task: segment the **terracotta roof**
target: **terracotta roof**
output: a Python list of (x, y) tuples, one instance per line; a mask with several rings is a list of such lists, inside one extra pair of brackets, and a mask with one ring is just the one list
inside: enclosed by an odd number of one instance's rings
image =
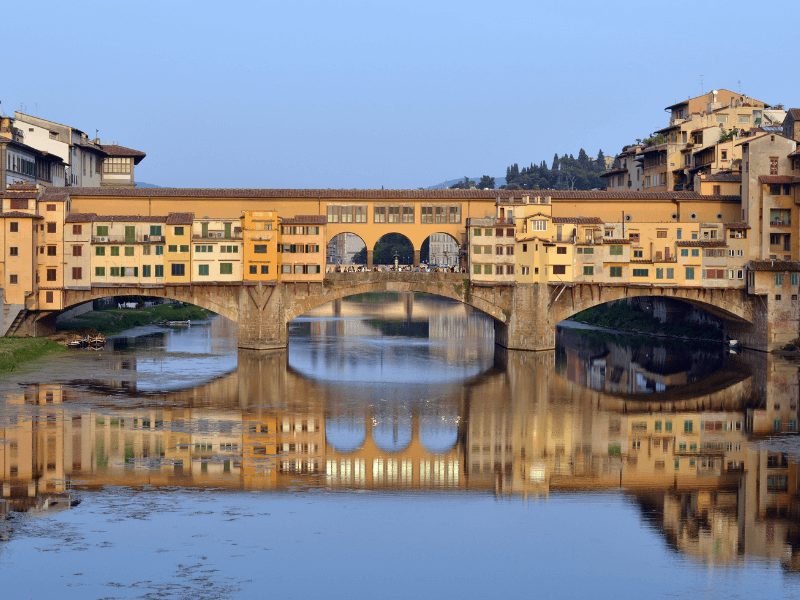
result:
[(772, 260), (752, 260), (747, 263), (747, 269), (755, 271), (772, 271), (776, 272), (781, 271), (800, 271), (800, 262), (794, 261)]
[(666, 143), (662, 143), (657, 145), (645, 147), (642, 151), (643, 154), (651, 153), (654, 152), (664, 150), (668, 147)]
[(555, 224), (581, 224), (585, 225), (592, 224), (602, 224), (605, 222), (598, 217), (593, 217), (577, 216), (575, 217), (553, 217), (551, 221)]
[(613, 245), (622, 244), (629, 244), (632, 242), (628, 239), (603, 239), (603, 243), (606, 244), (615, 244)]
[(190, 188), (81, 188), (74, 187), (61, 188), (50, 187), (42, 193), (46, 198), (61, 197), (99, 197), (112, 199), (133, 197), (154, 198), (196, 198), (233, 199), (253, 198), (258, 199), (375, 200), (412, 199), (437, 201), (470, 200), (514, 200), (521, 203), (522, 196), (546, 196), (558, 200), (626, 200), (637, 201), (660, 200), (684, 200), (727, 199), (739, 201), (739, 196), (704, 196), (696, 192), (683, 191), (663, 192), (612, 191), (602, 190), (438, 190), (302, 189)]
[(727, 242), (719, 240), (714, 241), (710, 240), (688, 240), (686, 241), (680, 241), (676, 242), (676, 246), (681, 247), (727, 247)]
[(166, 225), (192, 225), (194, 218), (194, 213), (188, 212), (178, 212), (176, 213), (169, 213), (166, 219)]
[(323, 225), (327, 224), (327, 217), (318, 215), (298, 215), (294, 217), (281, 218), (281, 224), (308, 224)]
[(95, 213), (71, 213), (65, 218), (65, 222), (70, 223), (98, 222), (102, 223), (107, 222), (135, 222), (158, 223), (167, 223), (167, 216), (161, 216), (124, 215), (98, 215)]
[(796, 183), (800, 182), (800, 177), (781, 175), (763, 175), (758, 177), (759, 183), (764, 184), (787, 184)]
[(787, 110), (787, 114), (786, 115), (787, 117), (791, 116), (791, 118), (796, 120), (800, 120), (800, 108), (791, 108)]
[(137, 165), (146, 157), (145, 153), (141, 151), (123, 146), (114, 144), (102, 144), (101, 147), (110, 157), (128, 157), (134, 159), (134, 164)]
[(702, 178), (703, 181), (714, 182), (741, 182), (742, 178), (740, 173), (717, 173), (707, 175)]
[(798, 147), (798, 148), (788, 155), (787, 156), (789, 157), (800, 156), (800, 147)]
[(726, 229), (750, 229), (750, 227), (747, 222), (737, 222), (725, 223), (724, 225)]
[(5, 211), (7, 212), (0, 213), (0, 217), (5, 218), (25, 218), (42, 219), (45, 217), (37, 215), (19, 211)]

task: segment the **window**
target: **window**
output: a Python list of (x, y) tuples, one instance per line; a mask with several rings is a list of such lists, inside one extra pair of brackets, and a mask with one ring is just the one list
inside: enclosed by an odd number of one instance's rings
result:
[(95, 252), (96, 256), (105, 256), (105, 247), (100, 246), (96, 246), (98, 247), (95, 247)]
[(533, 220), (533, 230), (536, 231), (545, 231), (547, 228), (547, 221), (545, 220), (535, 219), (537, 220)]
[(503, 255), (504, 251), (503, 248), (505, 247), (497, 245), (495, 249), (495, 254), (498, 255)]
[(77, 280), (83, 279), (82, 278), (82, 268), (80, 267), (73, 267), (72, 270), (72, 279)]
[(768, 158), (770, 163), (769, 172), (770, 175), (778, 175), (778, 163), (779, 157), (776, 156), (772, 156)]
[(222, 262), (224, 263), (220, 263), (220, 274), (225, 275), (231, 275), (233, 272), (233, 264), (229, 262)]
[(184, 234), (184, 227), (182, 226), (178, 226), (174, 227), (174, 235), (179, 236), (183, 236)]
[(145, 277), (151, 277), (152, 273), (152, 269), (151, 265), (143, 265), (142, 268), (142, 276)]
[(51, 246), (47, 246), (47, 256), (56, 256), (57, 254), (57, 247), (54, 245), (49, 245)]
[(649, 269), (634, 268), (632, 272), (634, 277), (645, 277), (649, 276)]
[(73, 245), (72, 248), (72, 256), (77, 257), (83, 256), (82, 255), (82, 246), (78, 245)]
[(594, 275), (594, 266), (590, 265), (585, 265), (583, 268), (583, 275), (586, 276), (590, 276)]
[(10, 256), (18, 256), (18, 247), (11, 247), (10, 246), (9, 251)]
[(567, 248), (565, 247), (557, 247), (556, 252), (558, 254), (564, 255), (567, 254)]
[(790, 276), (790, 281), (792, 286), (796, 286), (800, 280), (800, 276), (797, 272), (793, 272)]
[(257, 274), (257, 265), (250, 265), (249, 268), (249, 273), (253, 275)]
[(694, 267), (685, 267), (685, 279), (688, 280), (694, 280), (695, 276), (695, 272)]
[(118, 277), (122, 275), (122, 273), (120, 267), (110, 267), (110, 276), (113, 277)]
[(254, 246), (254, 253), (259, 254), (266, 254), (267, 252), (267, 246), (262, 244), (258, 244)]
[(421, 206), (421, 223), (426, 224), (433, 223), (433, 206)]
[(119, 256), (119, 247), (117, 246), (111, 246), (110, 249), (110, 255), (113, 256)]
[(15, 199), (11, 199), (11, 210), (17, 210), (21, 209), (26, 210), (28, 209), (28, 200)]
[(198, 265), (198, 275), (203, 276), (208, 276), (209, 274), (209, 265), (207, 264), (202, 264)]
[(552, 269), (553, 274), (558, 275), (564, 275), (566, 272), (566, 266), (564, 265), (554, 265), (553, 264)]
[(667, 230), (657, 230), (657, 238), (666, 238), (667, 236)]
[(168, 248), (168, 252), (173, 253), (178, 251), (178, 246), (176, 245), (169, 245)]
[(634, 258), (643, 258), (643, 250), (639, 249), (635, 249), (633, 252)]
[(46, 227), (47, 225), (47, 233), (56, 233), (57, 229), (56, 230), (57, 224), (54, 222), (47, 222)]
[(609, 246), (609, 254), (613, 256), (621, 256), (623, 253), (623, 247), (620, 245), (613, 245)]
[(125, 248), (124, 246), (124, 255), (129, 257), (134, 256), (134, 247), (130, 246), (126, 246)]
[(164, 251), (164, 246), (162, 245), (156, 245), (155, 248), (155, 254), (158, 255), (163, 255)]
[(692, 433), (693, 431), (693, 421), (691, 420), (685, 420), (684, 423), (684, 428), (683, 426), (684, 433)]
[(622, 276), (622, 267), (616, 266), (611, 266), (610, 269), (609, 273), (610, 277), (617, 278), (623, 277)]
[(54, 299), (54, 295), (52, 291), (47, 291), (45, 294), (45, 302), (48, 303), (53, 303)]
[(171, 266), (171, 276), (185, 276), (185, 265), (182, 263), (173, 263)]
[(164, 277), (164, 269), (163, 265), (156, 265), (155, 268), (155, 277)]
[(162, 234), (162, 229), (160, 225), (150, 225), (149, 231), (149, 235), (152, 236), (161, 236)]
[(56, 281), (57, 277), (56, 269), (55, 269), (50, 268), (46, 270), (46, 280), (49, 282)]
[(474, 228), (473, 231), (473, 236), (481, 236), (482, 232), (483, 231), (479, 228)]
[(473, 253), (476, 254), (481, 254), (481, 250), (482, 246), (478, 245), (474, 245), (473, 248)]
[(15, 233), (19, 231), (19, 223), (17, 222), (13, 222), (13, 221), (9, 223), (9, 230), (11, 233)]
[(778, 286), (782, 286), (784, 281), (784, 275), (781, 273), (776, 273), (775, 276), (775, 285)]
[(269, 274), (269, 265), (261, 265), (260, 270), (261, 274), (264, 275)]
[(98, 277), (104, 277), (105, 275), (105, 267), (95, 267), (95, 276)]
[(456, 206), (448, 206), (448, 222), (452, 224), (456, 224), (461, 223), (461, 209), (460, 205)]

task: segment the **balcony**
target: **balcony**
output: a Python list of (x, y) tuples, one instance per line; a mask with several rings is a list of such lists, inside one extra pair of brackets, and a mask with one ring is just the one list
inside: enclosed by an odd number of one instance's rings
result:
[(789, 220), (773, 220), (771, 221), (770, 222), (770, 226), (773, 227), (791, 227), (791, 221)]
[(137, 236), (115, 235), (100, 236), (96, 235), (92, 235), (92, 243), (99, 244), (123, 244), (146, 243), (164, 243), (164, 235), (156, 235), (142, 234)]

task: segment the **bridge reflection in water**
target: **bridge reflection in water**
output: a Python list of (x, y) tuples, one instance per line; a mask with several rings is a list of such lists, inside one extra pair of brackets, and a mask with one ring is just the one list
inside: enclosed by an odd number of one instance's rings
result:
[(133, 381), (119, 381), (118, 392), (128, 394), (125, 408), (108, 406), (108, 389), (94, 391), (70, 384), (33, 384), (7, 395), (0, 432), (0, 476), (6, 508), (24, 510), (57, 499), (70, 490), (114, 485), (180, 486), (269, 490), (285, 490), (306, 487), (385, 490), (460, 490), (535, 497), (558, 492), (621, 489), (639, 504), (645, 517), (680, 551), (712, 563), (731, 563), (752, 555), (781, 561), (788, 569), (800, 568), (796, 457), (765, 440), (776, 424), (796, 412), (798, 368), (769, 355), (738, 358), (723, 374), (692, 388), (689, 375), (671, 371), (668, 379), (681, 383), (663, 394), (633, 398), (618, 393), (627, 386), (606, 391), (579, 384), (594, 384), (598, 354), (603, 354), (606, 374), (619, 369), (640, 374), (648, 366), (630, 362), (630, 350), (612, 341), (601, 352), (597, 341), (573, 340), (556, 353), (508, 353), (497, 357), (497, 364), (463, 385), (451, 383), (395, 386), (334, 384), (307, 379), (288, 365), (285, 350), (271, 353), (240, 352), (238, 370), (197, 388), (143, 396)]

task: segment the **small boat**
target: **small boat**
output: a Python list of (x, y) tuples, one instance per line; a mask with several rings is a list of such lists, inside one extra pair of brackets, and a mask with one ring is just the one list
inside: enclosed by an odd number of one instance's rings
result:
[(735, 348), (739, 346), (739, 341), (735, 339), (730, 339), (729, 341), (729, 345), (731, 348)]
[(191, 327), (191, 320), (173, 320), (171, 321), (165, 321), (165, 325), (169, 327)]
[(99, 335), (93, 336), (88, 339), (88, 347), (94, 349), (100, 349), (104, 348), (106, 344), (106, 337), (100, 334)]
[(75, 337), (66, 342), (66, 347), (74, 349), (80, 349), (88, 347), (88, 339), (85, 337)]

